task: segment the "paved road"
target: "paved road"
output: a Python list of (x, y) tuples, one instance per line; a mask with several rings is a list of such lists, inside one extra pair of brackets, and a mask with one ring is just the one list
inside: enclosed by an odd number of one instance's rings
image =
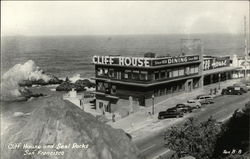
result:
[[(223, 120), (227, 118), (238, 108), (242, 108), (249, 99), (250, 95), (250, 92), (244, 94), (239, 96), (235, 95), (227, 95), (218, 97), (214, 100), (215, 102), (216, 103), (204, 106), (200, 109), (196, 110), (192, 113), (188, 114), (187, 116), (191, 117), (195, 117), (200, 121), (204, 121), (208, 119), (211, 115), (216, 119), (219, 121)], [(137, 147), (139, 148), (141, 152), (140, 156), (144, 159), (151, 159), (158, 155), (170, 150), (164, 147), (163, 135), (162, 131), (161, 133), (155, 135), (155, 136), (145, 140), (139, 143), (136, 143)], [(186, 120), (182, 120), (184, 121), (178, 124), (183, 124), (184, 122)], [(163, 122), (165, 122), (169, 119), (164, 119), (167, 120)]]

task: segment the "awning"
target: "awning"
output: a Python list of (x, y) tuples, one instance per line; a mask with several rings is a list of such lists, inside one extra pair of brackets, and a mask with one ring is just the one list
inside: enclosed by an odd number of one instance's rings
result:
[(203, 75), (208, 75), (213, 74), (226, 72), (236, 70), (240, 68), (241, 67), (220, 67), (222, 68), (218, 68), (209, 70), (203, 71)]
[(194, 75), (187, 76), (174, 78), (170, 79), (159, 80), (153, 81), (140, 81), (140, 84), (137, 80), (137, 82), (129, 81), (122, 80), (124, 81), (112, 79), (96, 78), (94, 79), (99, 80), (111, 83), (121, 84), (135, 86), (147, 87), (156, 85), (168, 83), (173, 82), (189, 79), (194, 78), (200, 77), (202, 76), (198, 74), (194, 74)]

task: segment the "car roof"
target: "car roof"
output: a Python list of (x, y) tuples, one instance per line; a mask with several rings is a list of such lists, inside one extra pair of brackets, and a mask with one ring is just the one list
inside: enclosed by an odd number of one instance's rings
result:
[(211, 97), (211, 95), (198, 95), (200, 96), (196, 96), (199, 97)]

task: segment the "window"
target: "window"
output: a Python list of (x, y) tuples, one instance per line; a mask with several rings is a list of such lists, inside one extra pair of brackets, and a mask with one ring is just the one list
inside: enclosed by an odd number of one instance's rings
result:
[(116, 85), (112, 85), (111, 90), (111, 94), (116, 94)]
[(154, 73), (155, 75), (155, 80), (158, 80), (159, 78), (159, 72), (158, 71)]
[(108, 83), (105, 82), (104, 85), (105, 88), (108, 88)]
[(190, 74), (194, 74), (195, 73), (194, 66), (191, 66), (190, 69)]
[(138, 79), (140, 79), (139, 76), (139, 71), (135, 70), (134, 69), (132, 76), (133, 74), (132, 79), (140, 80)]
[(121, 71), (117, 71), (116, 74), (117, 79), (121, 79), (122, 74)]
[(140, 74), (140, 80), (148, 80), (148, 72), (146, 71), (141, 71)]
[(103, 69), (102, 68), (98, 68), (97, 70), (97, 74), (98, 76), (102, 76), (104, 73), (103, 74)]
[(125, 70), (124, 75), (124, 79), (131, 79), (132, 74), (131, 76), (131, 70)]
[(173, 72), (173, 77), (177, 77), (178, 75), (178, 69), (174, 69)]
[(114, 70), (115, 69), (109, 69), (109, 77), (114, 78), (115, 77)]
[(179, 69), (179, 76), (183, 76), (184, 74), (184, 68), (182, 67), (180, 68)]
[(98, 82), (97, 85), (97, 90), (101, 91), (105, 91), (104, 85), (103, 82)]
[(194, 71), (196, 73), (200, 72), (199, 71), (199, 70), (198, 66), (195, 66)]
[(105, 82), (104, 83), (105, 93), (108, 93), (109, 95), (110, 91), (109, 84)]
[(107, 76), (108, 76), (108, 68), (103, 68), (104, 72), (104, 75)]
[(170, 69), (169, 68), (166, 72), (166, 78), (171, 78), (172, 77), (172, 73)]
[(161, 79), (164, 79), (166, 74), (165, 71), (161, 71), (160, 76)]
[(189, 75), (190, 73), (190, 67), (186, 67), (185, 70), (185, 75)]

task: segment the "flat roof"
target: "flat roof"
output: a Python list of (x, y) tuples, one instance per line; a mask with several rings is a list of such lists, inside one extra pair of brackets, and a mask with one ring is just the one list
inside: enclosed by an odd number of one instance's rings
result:
[(227, 67), (222, 67), (214, 69), (208, 70), (203, 71), (203, 75), (207, 75), (219, 73), (224, 72), (231, 71), (239, 69), (239, 67), (233, 67), (229, 66)]
[(94, 64), (98, 66), (109, 67), (113, 67), (128, 68), (132, 69), (136, 68), (145, 69), (143, 70), (147, 69), (151, 69), (164, 68), (170, 67), (181, 66), (193, 64), (199, 64), (202, 62), (200, 61), (193, 61), (195, 62), (190, 62), (182, 63), (167, 65), (156, 66), (144, 67), (128, 66), (115, 65), (101, 64)]

